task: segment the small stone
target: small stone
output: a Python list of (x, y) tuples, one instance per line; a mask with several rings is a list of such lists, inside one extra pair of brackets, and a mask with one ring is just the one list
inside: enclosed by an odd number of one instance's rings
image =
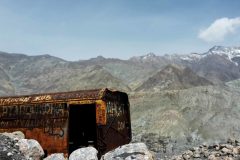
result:
[(220, 144), (220, 149), (225, 148), (226, 148), (226, 144)]
[(233, 148), (233, 146), (228, 144), (227, 143), (226, 148), (232, 150)]
[(14, 155), (10, 152), (6, 154), (8, 155), (6, 156), (12, 156)]
[(3, 151), (7, 151), (7, 148), (5, 147), (4, 146)]
[(200, 158), (202, 156), (198, 153), (196, 153), (192, 156), (195, 158)]
[(227, 141), (227, 143), (232, 144), (236, 143), (235, 142), (235, 139), (233, 138), (229, 138)]
[(233, 151), (227, 148), (223, 148), (221, 151), (224, 153), (229, 154), (233, 153), (231, 152)]
[(216, 153), (215, 156), (216, 157), (220, 157), (222, 155), (220, 153)]
[(233, 158), (231, 157), (226, 157), (222, 160), (233, 160)]
[(214, 149), (217, 151), (221, 150), (220, 149), (220, 146), (218, 146)]
[(19, 143), (15, 143), (14, 145), (18, 147), (19, 147)]
[(212, 154), (208, 156), (208, 160), (215, 160), (216, 156), (215, 158), (215, 155), (212, 155)]
[(19, 140), (19, 138), (15, 137), (13, 140), (16, 142), (20, 141)]
[(198, 147), (194, 147), (190, 149), (192, 152), (197, 151), (200, 149)]
[(175, 156), (171, 159), (174, 160), (182, 160), (183, 159), (182, 156)]
[(203, 151), (205, 152), (202, 152), (204, 156), (204, 157), (208, 157), (209, 156), (209, 152), (207, 151)]
[(193, 156), (193, 152), (189, 150), (183, 153), (190, 156)]
[(192, 157), (190, 155), (186, 154), (185, 154), (182, 156), (184, 160), (188, 160)]
[(201, 145), (204, 147), (208, 147), (207, 143), (205, 142)]

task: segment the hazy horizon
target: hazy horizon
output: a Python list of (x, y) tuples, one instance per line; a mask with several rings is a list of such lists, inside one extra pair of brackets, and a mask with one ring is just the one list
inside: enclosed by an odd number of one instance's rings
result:
[(238, 7), (240, 5), (240, 1), (214, 0), (195, 1), (185, 0), (181, 1), (173, 0), (170, 1), (164, 0), (114, 1), (105, 0), (101, 1), (71, 1), (57, 0), (49, 1), (45, 0), (39, 1), (32, 1), (24, 0), (20, 2), (9, 0), (2, 0), (0, 3), (0, 51), (12, 53), (21, 53), (29, 55), (38, 55), (47, 54), (67, 60), (73, 61), (78, 60), (84, 60), (95, 57), (100, 55), (107, 58), (111, 58), (128, 59), (134, 56), (140, 56), (152, 52), (157, 55), (172, 54), (186, 54), (194, 52), (203, 53), (215, 45), (228, 46), (240, 46), (240, 11)]

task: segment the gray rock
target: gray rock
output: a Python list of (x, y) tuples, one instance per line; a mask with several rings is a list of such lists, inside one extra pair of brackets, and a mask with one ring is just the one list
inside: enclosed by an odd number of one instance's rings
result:
[(41, 146), (36, 140), (31, 139), (27, 140), (29, 139), (22, 139), (18, 141), (19, 147), (19, 149), (22, 153), (27, 159), (40, 160), (41, 160), (44, 155), (44, 152)]
[(114, 150), (107, 153), (101, 157), (101, 160), (153, 160), (154, 158), (153, 156), (147, 148), (147, 146), (143, 143), (132, 143), (130, 144), (124, 145), (119, 147)]
[(6, 156), (12, 156), (14, 155), (10, 152), (6, 154), (8, 155)]
[(188, 160), (192, 157), (190, 155), (186, 154), (184, 154), (183, 157), (184, 160)]
[(221, 151), (226, 154), (231, 154), (232, 152), (233, 151), (227, 148), (223, 148)]
[(183, 157), (181, 156), (174, 156), (170, 159), (173, 160), (183, 160)]
[(204, 156), (204, 157), (208, 157), (209, 156), (209, 152), (208, 151), (204, 151), (202, 152)]
[(0, 134), (0, 160), (26, 160), (26, 159), (23, 154), (19, 151), (19, 148), (16, 144), (15, 146), (16, 142), (13, 139), (9, 137), (2, 134)]
[(240, 146), (236, 146), (238, 147), (234, 147), (233, 150), (233, 154), (240, 154)]
[(84, 148), (81, 148), (76, 150), (70, 154), (69, 159), (70, 160), (98, 160), (97, 153), (99, 152), (93, 147), (88, 147)]
[(56, 154), (52, 154), (42, 160), (66, 160), (63, 153), (54, 153)]
[(227, 143), (232, 144), (236, 143), (235, 142), (235, 139), (233, 138), (229, 138), (227, 141)]
[(215, 155), (211, 155), (213, 154), (209, 155), (208, 160), (216, 160), (216, 159)]
[(195, 158), (200, 158), (201, 157), (200, 153), (194, 153), (193, 156)]
[(4, 135), (10, 137), (10, 138), (15, 140), (16, 141), (21, 140), (19, 139), (24, 139), (25, 137), (24, 133), (20, 131), (16, 131), (11, 133), (6, 132), (2, 133)]

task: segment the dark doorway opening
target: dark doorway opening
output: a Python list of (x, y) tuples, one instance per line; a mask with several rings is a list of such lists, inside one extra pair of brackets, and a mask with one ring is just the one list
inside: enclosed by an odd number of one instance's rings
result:
[(69, 118), (69, 153), (70, 155), (73, 151), (82, 147), (92, 146), (96, 147), (96, 141), (97, 137), (96, 128), (96, 113), (95, 104), (86, 104), (82, 105), (70, 105)]

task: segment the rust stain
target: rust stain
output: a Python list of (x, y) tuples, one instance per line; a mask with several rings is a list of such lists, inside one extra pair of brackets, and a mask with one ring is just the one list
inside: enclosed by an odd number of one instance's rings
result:
[(101, 100), (97, 100), (96, 103), (96, 121), (97, 125), (106, 125), (107, 121), (106, 104), (105, 102)]

